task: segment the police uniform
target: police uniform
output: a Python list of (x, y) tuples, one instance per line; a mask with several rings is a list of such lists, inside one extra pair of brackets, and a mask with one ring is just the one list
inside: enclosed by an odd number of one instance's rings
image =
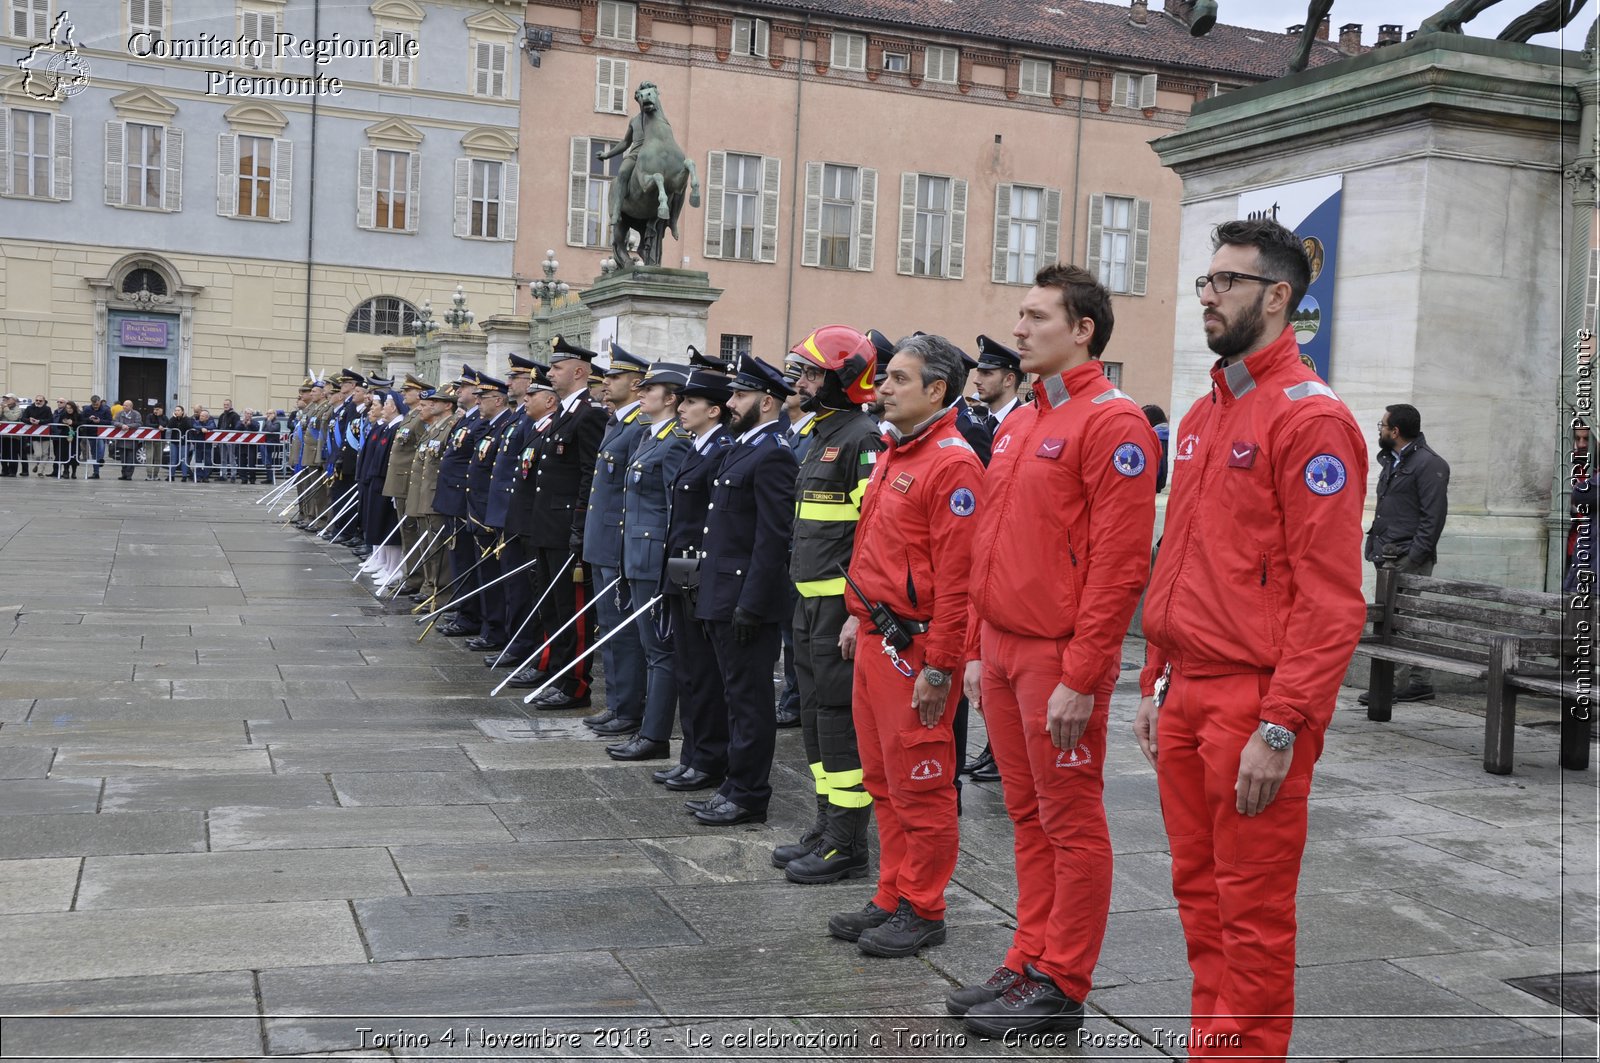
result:
[[(680, 429), (675, 415), (645, 427), (630, 456), (624, 486), (624, 533), (621, 571), (629, 586), (631, 603), (634, 610), (657, 595), (665, 564), (670, 485), (691, 448), (689, 436)], [(664, 633), (665, 606), (659, 606), (635, 621), (644, 655), (646, 672), (645, 711), (636, 739), (608, 752), (615, 759), (632, 760), (665, 758), (673, 728), (678, 695), (670, 645)], [(680, 390), (688, 381), (688, 365), (658, 361), (644, 376), (641, 387), (662, 386)]]
[[(481, 605), (478, 596), (466, 597), (478, 587), (476, 567), (481, 557), (475, 545), (474, 528), (470, 518), (467, 493), (470, 462), (480, 436), (487, 427), (475, 406), (457, 421), (449, 436), (441, 460), (433, 508), (449, 519), (449, 593), (461, 602), (454, 621), (439, 631), (447, 637), (476, 636), (482, 623)], [(460, 383), (476, 386), (478, 373), (469, 366), (464, 366)]]
[[(503, 591), (506, 581), (499, 579), (504, 573), (500, 547), (503, 541), (503, 530), (489, 523), (488, 510), (491, 499), (491, 482), (504, 437), (514, 426), (521, 412), (503, 405), (497, 413), (481, 419), (482, 427), (476, 434), (467, 472), (466, 501), (475, 544), (480, 560), (474, 585), (480, 621), (476, 636), (466, 642), (467, 649), (479, 652), (503, 649), (509, 636), (505, 623)], [(480, 373), (477, 379), (480, 396), (491, 394), (506, 396), (506, 382)]]
[(432, 390), (431, 385), (408, 373), (404, 377), (402, 392), (412, 390), (411, 408), (394, 433), (382, 494), (393, 499), (400, 525), (401, 555), (407, 567), (401, 593), (415, 593), (419, 585), (416, 569), (417, 522), (406, 507), (410, 481), (415, 464), (417, 448), (424, 430), (418, 398), (423, 391)]
[[(630, 454), (648, 425), (641, 416), (638, 400), (622, 405), (610, 416), (598, 447), (583, 535), (583, 560), (593, 568), (596, 589), (610, 585), (621, 576), (625, 487)], [(601, 734), (621, 734), (638, 729), (645, 710), (646, 664), (638, 629), (632, 626), (613, 635), (601, 648), (604, 664), (607, 711), (585, 720)], [(595, 603), (599, 629), (611, 633), (630, 612), (631, 597), (625, 580)], [(605, 372), (607, 377), (628, 373), (644, 374), (649, 368), (648, 362), (612, 342)]]
[[(513, 640), (529, 634), (526, 625), (533, 602), (532, 579), (525, 565), (532, 560), (521, 537), (508, 526), (517, 482), (521, 479), (523, 457), (533, 433), (533, 423), (521, 407), (521, 400), (513, 400), (510, 424), (502, 430), (488, 489), (485, 523), (503, 533), (497, 565), (501, 573), (518, 572), (485, 591), (485, 608), (496, 608), (500, 613), (506, 636), (503, 644), (486, 653), (485, 665), (492, 668), (499, 663), (514, 664), (521, 658), (513, 655)], [(532, 360), (513, 353), (509, 356), (508, 385), (517, 376), (531, 377), (540, 368)]]
[[(331, 438), (329, 447), (333, 461), (334, 480), (331, 487), (331, 497), (336, 509), (346, 503), (348, 494), (356, 485), (356, 461), (365, 429), (364, 410), (356, 404), (350, 395), (345, 395), (335, 409), (330, 426)], [(360, 530), (357, 517), (342, 518), (337, 526), (343, 533), (340, 542), (351, 543), (358, 541)], [(350, 382), (363, 387), (366, 383), (365, 377), (353, 370), (344, 369), (339, 377), (340, 383)]]
[[(770, 770), (776, 736), (773, 672), (780, 648), (778, 618), (789, 602), (785, 577), (794, 519), (795, 462), (780, 424), (775, 419), (751, 429), (725, 450), (713, 478), (704, 529), (696, 617), (708, 623), (728, 711), (728, 766), (725, 780), (712, 799), (690, 804), (696, 819), (711, 826), (765, 820), (771, 795)], [(765, 391), (780, 400), (790, 392), (779, 371), (746, 355), (731, 386), (737, 390)]]
[(419, 426), (420, 432), (406, 502), (408, 517), (416, 521), (418, 545), (414, 566), (420, 585), (413, 597), (421, 601), (437, 595), (442, 585), (441, 579), (447, 547), (447, 538), (444, 519), (433, 506), (445, 444), (458, 418), (450, 409), (454, 404), (453, 389), (426, 389), (420, 396), (418, 406), (438, 404), (440, 413), (432, 422)]

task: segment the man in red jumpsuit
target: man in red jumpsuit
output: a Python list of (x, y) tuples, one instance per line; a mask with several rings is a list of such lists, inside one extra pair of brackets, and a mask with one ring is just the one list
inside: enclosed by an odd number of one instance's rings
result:
[(1079, 1028), (1106, 924), (1112, 883), (1112, 853), (1102, 797), (1107, 718), (1126, 630), (1149, 572), (1159, 444), (1141, 408), (1107, 380), (1099, 360), (1115, 324), (1108, 294), (1090, 274), (1078, 267), (1058, 265), (1039, 271), (1013, 329), (1023, 372), (1037, 375), (1034, 404), (1015, 408), (997, 431), (986, 479), (969, 590), (975, 621), (969, 630), (965, 684), (968, 698), (982, 710), (1013, 826), (1019, 903), (1013, 944), (989, 982), (951, 992), (946, 1006), (977, 1032), (990, 1037)]
[[(1211, 371), (1213, 384), (1180, 421), (1164, 535), (1142, 615), (1149, 648), (1134, 733), (1156, 772), (1173, 861), (1173, 883), (1193, 975), (1189, 1056), (1283, 1060), (1289, 1047), (1294, 1003), (1296, 895), (1312, 770), (1364, 620), (1361, 521), (1368, 465), (1364, 443), (1351, 412), (1302, 360), (1287, 315), (1300, 303), (1310, 279), (1300, 239), (1274, 221), (1231, 221), (1218, 227), (1208, 275), (1196, 281), (1208, 346), (1221, 357)], [(1154, 695), (1164, 676), (1165, 700)]]
[[(877, 809), (880, 849), (878, 891), (860, 912), (844, 912), (829, 919), (830, 933), (875, 956), (904, 957), (945, 940), (945, 889), (956, 866), (958, 845), (956, 773), (961, 766), (952, 731), (968, 623), (967, 593), (977, 512), (982, 504), (983, 465), (957, 429), (956, 413), (967, 371), (959, 350), (941, 336), (917, 335), (898, 344), (878, 390), (888, 424), (888, 451), (878, 457), (865, 494), (849, 571), (858, 591), (845, 595), (860, 640), (840, 647), (844, 657), (854, 656), (852, 704), (864, 783)], [(885, 638), (867, 636), (873, 619), (861, 596), (892, 611), (911, 643), (897, 648)]]

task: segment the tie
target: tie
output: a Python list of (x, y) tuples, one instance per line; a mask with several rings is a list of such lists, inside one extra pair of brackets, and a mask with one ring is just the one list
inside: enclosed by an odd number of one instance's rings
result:
[(618, 418), (614, 412), (608, 415), (606, 427), (608, 431), (616, 427), (620, 423)]

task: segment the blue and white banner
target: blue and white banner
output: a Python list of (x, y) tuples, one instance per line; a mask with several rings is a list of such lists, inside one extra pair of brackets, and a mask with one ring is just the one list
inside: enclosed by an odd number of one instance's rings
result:
[(1305, 297), (1290, 318), (1303, 358), (1325, 381), (1331, 382), (1331, 338), (1333, 321), (1337, 249), (1341, 214), (1342, 174), (1245, 192), (1239, 196), (1238, 213), (1240, 219), (1268, 217), (1293, 230), (1301, 238), (1311, 265), (1311, 282)]

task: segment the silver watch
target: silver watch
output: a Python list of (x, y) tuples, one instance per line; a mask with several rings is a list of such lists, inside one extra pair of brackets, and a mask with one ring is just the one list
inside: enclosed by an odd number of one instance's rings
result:
[(950, 672), (939, 670), (927, 665), (923, 670), (923, 675), (931, 686), (938, 687), (944, 687), (949, 681), (951, 676)]
[(1295, 733), (1282, 725), (1268, 722), (1262, 722), (1259, 733), (1265, 743), (1272, 749), (1276, 751), (1282, 751), (1290, 748), (1295, 740)]

